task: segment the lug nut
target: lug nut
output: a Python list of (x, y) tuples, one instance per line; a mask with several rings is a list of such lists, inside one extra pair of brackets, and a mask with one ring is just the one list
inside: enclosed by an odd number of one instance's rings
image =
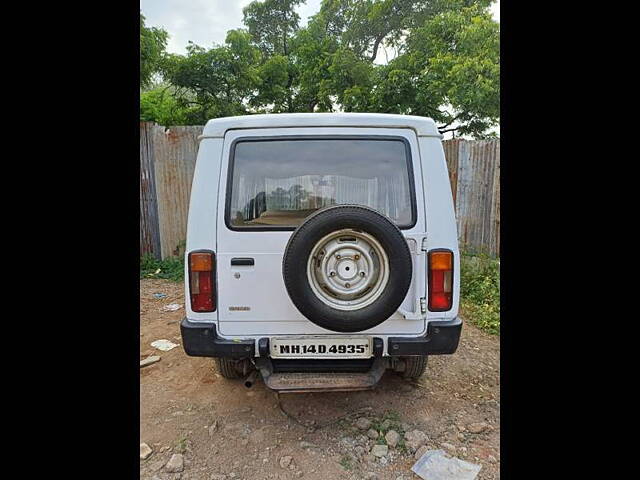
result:
[(335, 271), (331, 271), (330, 274), (330, 276), (335, 276), (336, 274), (336, 272)]
[(357, 253), (354, 257), (355, 260), (359, 260), (360, 259), (360, 255), (358, 254)]
[(345, 283), (345, 287), (348, 288), (350, 288), (351, 284), (350, 286), (350, 283), (346, 282), (348, 283)]
[(363, 271), (364, 272), (360, 272), (360, 276), (363, 277), (365, 276), (365, 272)]
[(341, 255), (340, 254), (336, 254), (336, 259), (340, 259), (341, 257)]

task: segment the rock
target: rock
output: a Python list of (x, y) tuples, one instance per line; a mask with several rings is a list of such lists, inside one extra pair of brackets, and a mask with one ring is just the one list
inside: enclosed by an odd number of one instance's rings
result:
[(459, 433), (458, 432), (457, 437), (459, 441), (464, 441), (465, 437), (463, 433)]
[(212, 474), (209, 480), (224, 480), (226, 479), (226, 475), (222, 474)]
[(364, 475), (364, 480), (379, 480), (379, 476), (374, 472), (366, 472)]
[(387, 457), (381, 457), (379, 460), (380, 464), (384, 466), (387, 465), (388, 462)]
[(484, 422), (477, 422), (479, 423), (475, 423), (468, 425), (467, 430), (472, 433), (477, 434), (487, 431), (490, 428), (488, 424)]
[(290, 466), (293, 459), (291, 456), (284, 456), (280, 458), (279, 463), (280, 467), (284, 469)]
[(209, 436), (213, 436), (218, 429), (218, 420), (214, 420), (212, 424), (208, 427), (208, 430)]
[(299, 470), (295, 472), (294, 475), (297, 478), (301, 478), (304, 474), (304, 472), (300, 470)]
[(387, 444), (391, 447), (395, 448), (400, 440), (400, 434), (394, 430), (391, 430), (386, 433), (385, 438)]
[(451, 452), (455, 453), (456, 451), (456, 447), (453, 445), (449, 443), (443, 442), (445, 443), (441, 443), (441, 447)]
[(363, 430), (367, 430), (369, 429), (371, 425), (371, 421), (366, 418), (362, 417), (357, 420), (355, 424), (358, 429)]
[(415, 453), (414, 457), (417, 461), (419, 459), (429, 450), (427, 446), (426, 445), (422, 445), (424, 446), (419, 447)]
[(377, 439), (379, 435), (377, 431), (373, 429), (369, 429), (366, 434), (368, 438), (373, 439)]
[(184, 459), (182, 454), (173, 454), (170, 459), (165, 466), (165, 470), (170, 473), (175, 473), (182, 472), (184, 468)]
[(378, 458), (386, 456), (388, 453), (388, 446), (386, 445), (381, 445), (377, 444), (373, 446), (371, 450), (371, 454)]
[(159, 362), (162, 358), (159, 356), (150, 356), (140, 361), (140, 368), (142, 368), (155, 363)]
[(421, 431), (415, 429), (405, 434), (405, 442), (408, 449), (412, 452), (416, 451), (420, 447), (424, 445), (428, 440), (427, 435)]
[(310, 442), (305, 441), (301, 441), (299, 445), (300, 445), (301, 448), (318, 448), (318, 446)]
[(497, 460), (493, 455), (489, 455), (488, 457), (488, 461), (493, 464), (497, 463)]
[(356, 455), (359, 457), (362, 457), (366, 452), (365, 448), (359, 445), (357, 446), (356, 446), (354, 450)]
[(149, 445), (145, 443), (141, 443), (140, 446), (140, 460), (144, 460), (150, 456), (153, 452), (153, 451), (149, 446)]

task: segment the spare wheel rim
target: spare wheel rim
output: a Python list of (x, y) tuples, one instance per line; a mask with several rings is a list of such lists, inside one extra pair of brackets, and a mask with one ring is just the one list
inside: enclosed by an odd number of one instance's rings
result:
[(359, 310), (375, 302), (382, 294), (389, 280), (389, 260), (386, 252), (380, 243), (371, 235), (362, 231), (351, 229), (342, 229), (326, 235), (315, 244), (310, 253), (307, 264), (307, 275), (310, 286), (318, 299), (332, 308), (345, 311)]

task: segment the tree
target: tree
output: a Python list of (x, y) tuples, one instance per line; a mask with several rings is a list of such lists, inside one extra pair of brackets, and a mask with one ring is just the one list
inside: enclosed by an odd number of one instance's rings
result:
[(300, 17), (294, 10), (304, 0), (266, 0), (264, 1), (254, 1), (243, 9), (243, 21), (256, 45), (259, 47), (265, 58), (274, 55), (289, 56), (289, 42), (291, 37), (298, 29)]
[(191, 108), (180, 105), (175, 96), (175, 88), (170, 85), (164, 85), (142, 92), (140, 96), (140, 120), (154, 122), (166, 126), (182, 125), (189, 124), (192, 118), (198, 118), (198, 113), (192, 106)]
[(445, 11), (426, 20), (422, 26), (411, 31), (406, 39), (406, 52), (385, 66), (381, 67), (373, 96), (372, 105), (376, 111), (422, 115), (431, 117), (438, 123), (441, 132), (453, 131), (480, 136), (489, 128), (497, 124), (499, 117), (499, 27), (484, 7), (477, 4), (457, 10)]
[(150, 28), (145, 26), (145, 16), (140, 11), (140, 87), (144, 89), (150, 86), (154, 74), (158, 73), (160, 69), (160, 65), (166, 48), (168, 38), (168, 34), (164, 29), (153, 27)]
[(191, 118), (202, 124), (211, 118), (246, 114), (250, 96), (259, 83), (258, 68), (259, 51), (251, 44), (249, 34), (242, 30), (229, 30), (224, 44), (208, 50), (192, 43), (188, 45), (186, 55), (167, 55), (162, 68), (164, 78), (176, 87), (175, 95), (181, 107), (193, 107)]
[[(253, 2), (243, 9), (245, 29), (229, 30), (224, 44), (208, 49), (189, 43), (186, 55), (165, 55), (161, 34), (154, 65), (173, 88), (167, 90), (175, 104), (155, 91), (144, 97), (144, 115), (201, 124), (214, 117), (266, 112), (306, 112), (339, 110), (423, 115), (435, 119), (442, 133), (451, 131), (480, 137), (499, 121), (499, 26), (487, 11), (492, 0), (323, 0), (319, 11), (301, 28), (296, 10), (303, 0), (264, 0)], [(378, 64), (382, 47), (394, 50), (394, 57), (385, 64)]]

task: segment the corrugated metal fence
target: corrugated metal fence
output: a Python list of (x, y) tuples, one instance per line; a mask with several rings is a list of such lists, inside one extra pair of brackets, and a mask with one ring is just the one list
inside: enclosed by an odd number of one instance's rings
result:
[[(160, 259), (177, 254), (185, 239), (189, 198), (198, 145), (197, 138), (202, 132), (202, 126), (165, 127), (146, 122), (140, 122), (140, 254), (150, 253)], [(459, 239), (461, 247), (483, 252), (495, 256), (499, 255), (500, 241), (499, 229), (500, 223), (500, 140), (474, 141), (455, 139), (444, 141), (444, 146), (456, 210)]]

